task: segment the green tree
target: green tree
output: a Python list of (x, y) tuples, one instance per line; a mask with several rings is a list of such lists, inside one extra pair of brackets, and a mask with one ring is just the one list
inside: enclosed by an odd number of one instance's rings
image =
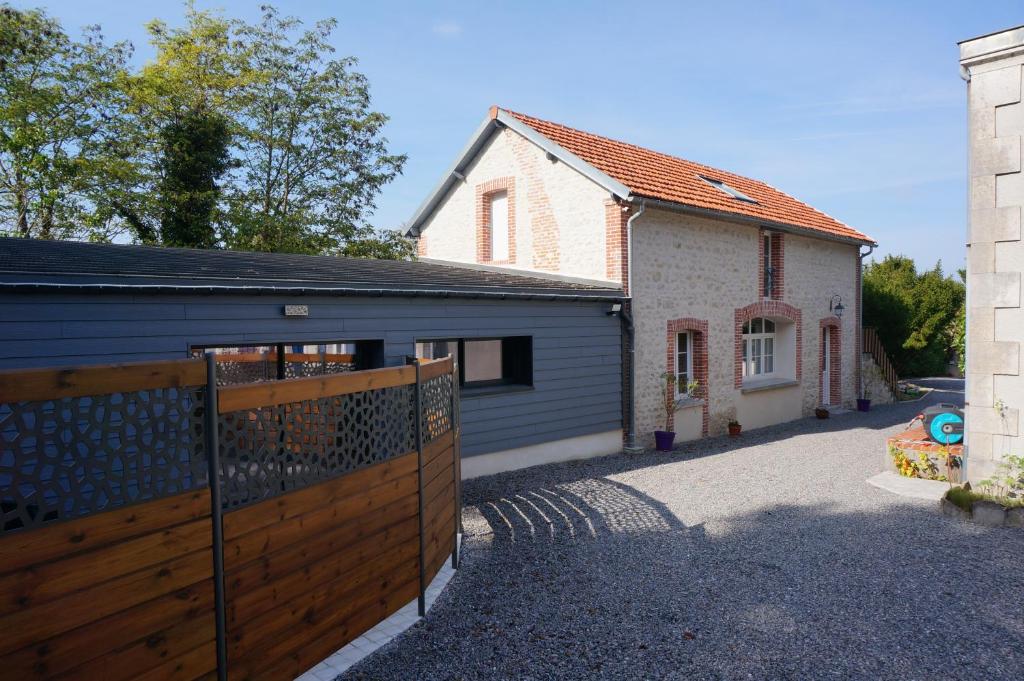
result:
[(254, 25), (235, 22), (235, 31), (247, 57), (249, 78), (241, 89), (240, 145), (241, 181), (235, 184), (230, 195), (228, 246), (245, 250), (332, 253), (368, 257), (406, 258), (412, 255), (412, 244), (395, 231), (379, 232), (367, 223), (381, 188), (400, 172), (406, 156), (389, 154), (382, 130), (389, 118), (371, 108), (368, 80), (355, 70), (355, 58), (334, 58), (329, 39), (337, 24), (333, 19), (317, 22), (310, 30), (302, 30), (299, 19), (280, 16), (275, 8), (264, 5), (262, 21)]
[(932, 269), (919, 274), (912, 259), (903, 256), (887, 256), (881, 263), (873, 262), (866, 267), (864, 274), (864, 325), (876, 327), (886, 350), (900, 374), (910, 376), (943, 374), (954, 343), (955, 319), (964, 302), (965, 292), (963, 283), (945, 276), (939, 263)]
[(70, 39), (58, 22), (40, 10), (20, 10), (0, 4), (0, 233), (25, 237), (52, 238), (108, 238), (111, 227), (109, 213), (104, 211), (99, 200), (108, 177), (117, 174), (124, 161), (111, 122), (123, 111), (124, 99), (118, 86), (133, 48), (125, 42), (107, 46), (98, 27), (88, 27), (81, 42)]
[(166, 125), (161, 132), (163, 145), (160, 188), (162, 213), (160, 219), (162, 240), (165, 245), (201, 248), (213, 248), (217, 242), (215, 222), (220, 191), (218, 181), (230, 166), (228, 121), (223, 117), (193, 108)]
[(199, 10), (188, 3), (185, 26), (174, 30), (158, 20), (146, 26), (157, 57), (123, 83), (131, 101), (130, 113), (120, 125), (123, 135), (132, 140), (135, 161), (133, 173), (126, 173), (112, 204), (119, 215), (126, 221), (139, 241), (161, 243), (166, 245), (211, 248), (220, 243), (215, 224), (221, 212), (222, 192), (234, 164), (231, 157), (241, 87), (248, 76), (242, 46), (231, 37), (231, 22), (214, 13)]

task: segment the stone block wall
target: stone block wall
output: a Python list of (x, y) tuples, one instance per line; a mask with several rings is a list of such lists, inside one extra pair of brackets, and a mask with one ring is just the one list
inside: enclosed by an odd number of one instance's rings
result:
[(969, 175), (969, 213), (967, 273), (968, 335), (966, 364), (967, 476), (974, 481), (986, 478), (1005, 454), (1024, 452), (1024, 445), (1019, 430), (1019, 414), (1024, 405), (1024, 378), (1021, 374), (1021, 341), (1024, 337), (1024, 310), (1021, 306), (1021, 276), (1024, 271), (1024, 245), (1021, 230), (1024, 183), (1022, 168), (1022, 137), (1024, 133), (1024, 104), (1021, 85), (1024, 78), (1024, 27), (963, 42), (960, 46), (962, 71), (968, 79)]
[[(856, 397), (856, 290), (858, 263), (857, 246), (783, 233), (780, 245), (786, 273), (781, 299), (764, 300), (759, 247), (761, 232), (756, 226), (649, 209), (634, 222), (633, 300), (637, 339), (637, 435), (645, 441), (662, 421), (660, 375), (667, 370), (666, 357), (671, 356), (667, 330), (677, 320), (707, 324), (706, 384), (701, 395), (707, 402), (707, 426), (698, 408), (676, 417), (678, 440), (699, 438), (705, 427), (711, 435), (724, 433), (729, 418), (737, 418), (746, 429), (782, 422), (810, 414), (820, 402), (820, 350), (822, 319), (828, 318), (830, 295), (839, 294), (847, 311), (839, 324), (840, 371), (838, 400), (850, 408)], [(794, 360), (794, 384), (753, 391), (736, 384), (736, 315), (751, 306), (785, 312), (796, 320), (789, 337), (801, 353)]]

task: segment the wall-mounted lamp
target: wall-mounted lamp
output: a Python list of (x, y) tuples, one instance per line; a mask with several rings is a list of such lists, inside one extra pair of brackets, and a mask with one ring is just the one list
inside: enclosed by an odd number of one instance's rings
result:
[(609, 316), (617, 314), (621, 312), (622, 308), (622, 303), (613, 303), (607, 313)]
[(841, 319), (845, 308), (844, 307), (841, 301), (841, 296), (835, 293), (830, 300), (829, 308), (831, 312), (835, 314), (835, 316)]

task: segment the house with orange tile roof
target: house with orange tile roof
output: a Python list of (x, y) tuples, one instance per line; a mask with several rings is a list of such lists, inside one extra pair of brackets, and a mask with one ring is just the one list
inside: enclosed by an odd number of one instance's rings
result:
[[(871, 237), (762, 181), (494, 106), (408, 225), (408, 236), (417, 239), (419, 257), (621, 286), (629, 299), (621, 311), (625, 357), (623, 433), (627, 447), (652, 444), (654, 430), (673, 430), (682, 441), (723, 433), (732, 420), (749, 429), (804, 417), (820, 406), (848, 408), (860, 394), (862, 260), (876, 244)], [(666, 391), (673, 391), (677, 407), (665, 414)], [(566, 371), (575, 368), (571, 349), (563, 360)]]

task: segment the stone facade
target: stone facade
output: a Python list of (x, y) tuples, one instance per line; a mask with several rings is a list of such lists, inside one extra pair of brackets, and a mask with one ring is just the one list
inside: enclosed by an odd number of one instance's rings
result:
[[(557, 271), (561, 275), (633, 284), (631, 308), (636, 330), (636, 384), (637, 436), (646, 444), (665, 423), (662, 374), (675, 371), (675, 341), (680, 330), (694, 333), (694, 373), (701, 384), (696, 399), (690, 400), (671, 418), (679, 441), (724, 433), (729, 420), (736, 418), (747, 430), (809, 415), (822, 402), (851, 407), (857, 395), (858, 245), (764, 229), (755, 225), (649, 207), (633, 221), (631, 278), (627, 222), (638, 208), (615, 201), (604, 188), (564, 164), (550, 160), (543, 150), (506, 127), (496, 132), (464, 173), (466, 180), (453, 188), (422, 225), (421, 249), (427, 257), (466, 262), (485, 260), (473, 243), (480, 226), (478, 193), (495, 181), (515, 184), (516, 269)], [(777, 321), (776, 374), (771, 380), (743, 381), (740, 331), (745, 320), (761, 316)], [(833, 329), (832, 399), (822, 399), (820, 369), (822, 328)], [(840, 295), (847, 312), (841, 320), (830, 316), (829, 303), (833, 295)], [(771, 289), (766, 291), (765, 258), (772, 264)]]
[(1019, 429), (1019, 414), (1024, 405), (1024, 378), (1021, 374), (1021, 341), (1024, 337), (1024, 310), (1021, 306), (1021, 277), (1024, 270), (1024, 243), (1021, 232), (1024, 180), (1022, 169), (1022, 137), (1024, 133), (1024, 102), (1021, 97), (1024, 74), (1024, 27), (961, 42), (961, 66), (968, 81), (969, 169), (970, 197), (967, 276), (968, 336), (966, 368), (967, 477), (975, 481), (986, 478), (1005, 454), (1024, 452), (1024, 442)]
[[(843, 301), (855, 301), (858, 247), (785, 233), (785, 277), (781, 300), (764, 300), (761, 272), (760, 231), (754, 226), (649, 209), (633, 223), (633, 299), (637, 346), (637, 433), (648, 438), (661, 419), (660, 376), (666, 369), (666, 325), (669, 320), (689, 318), (707, 323), (707, 373), (706, 394), (708, 417), (707, 431), (712, 435), (725, 433), (727, 422), (735, 417), (747, 430), (809, 415), (821, 401), (819, 368), (820, 320), (828, 315), (831, 294), (839, 294)], [(737, 322), (761, 314), (791, 325), (786, 333), (779, 332), (777, 353), (791, 352), (790, 369), (773, 384), (745, 383), (737, 365)], [(837, 399), (842, 406), (851, 407), (855, 399), (855, 311), (850, 303), (839, 328), (841, 378)], [(704, 428), (699, 409), (684, 409), (676, 418), (677, 440), (700, 438)]]
[(863, 388), (863, 392), (871, 400), (873, 405), (893, 404), (897, 399), (886, 382), (882, 371), (870, 353), (862, 353), (861, 358), (861, 377)]

